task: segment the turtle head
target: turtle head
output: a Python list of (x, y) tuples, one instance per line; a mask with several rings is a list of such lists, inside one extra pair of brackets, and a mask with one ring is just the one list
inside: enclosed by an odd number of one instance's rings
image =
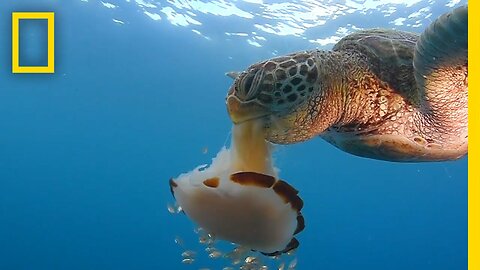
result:
[(289, 143), (309, 139), (302, 135), (308, 127), (304, 127), (308, 118), (308, 101), (317, 88), (318, 71), (313, 56), (311, 52), (301, 52), (281, 57), (275, 58), (252, 65), (243, 72), (230, 72), (226, 74), (235, 80), (230, 88), (226, 100), (228, 112), (232, 121), (236, 124), (251, 120), (260, 120), (264, 122), (267, 140), (277, 143)]

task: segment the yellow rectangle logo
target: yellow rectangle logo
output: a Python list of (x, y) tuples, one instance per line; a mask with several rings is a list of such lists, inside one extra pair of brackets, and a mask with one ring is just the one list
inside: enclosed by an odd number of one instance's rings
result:
[[(54, 73), (54, 12), (13, 12), (12, 15), (12, 73)], [(47, 66), (19, 66), (19, 23), (21, 19), (27, 20), (30, 19), (46, 19), (48, 27), (48, 61)]]

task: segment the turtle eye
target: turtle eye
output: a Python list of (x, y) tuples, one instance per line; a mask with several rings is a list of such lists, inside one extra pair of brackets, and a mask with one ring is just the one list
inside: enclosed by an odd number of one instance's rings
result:
[(239, 98), (246, 101), (253, 99), (256, 95), (259, 89), (260, 83), (262, 82), (264, 75), (264, 71), (263, 69), (259, 69), (257, 70), (253, 70), (250, 72), (246, 73), (246, 75), (242, 78), (241, 78), (239, 82), (238, 95)]

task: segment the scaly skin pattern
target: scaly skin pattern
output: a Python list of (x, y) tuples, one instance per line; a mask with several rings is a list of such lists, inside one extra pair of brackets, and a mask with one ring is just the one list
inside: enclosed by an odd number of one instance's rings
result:
[[(314, 50), (296, 53), (264, 61), (251, 66), (237, 77), (227, 96), (227, 108), (234, 124), (254, 119), (263, 119), (266, 139), (274, 143), (285, 144), (300, 142), (319, 136), (341, 149), (358, 156), (391, 161), (407, 162), (453, 160), (467, 154), (468, 138), (468, 72), (466, 60), (452, 61), (447, 56), (445, 61), (421, 69), (422, 75), (414, 74), (414, 57), (418, 35), (402, 32), (394, 32), (387, 30), (368, 30), (352, 36), (360, 40), (349, 43), (343, 40), (331, 51)], [(393, 43), (392, 48), (384, 49), (382, 43), (375, 48), (368, 38), (375, 42), (383, 38), (386, 45)], [(419, 87), (415, 81), (415, 75), (425, 79)], [(430, 53), (426, 48), (419, 53)], [(390, 49), (394, 50), (391, 55), (387, 55)], [(397, 40), (389, 39), (393, 35)]]
[[(376, 74), (364, 66), (358, 65), (351, 69), (362, 69), (354, 71), (342, 79), (343, 85), (342, 96), (336, 98), (344, 98), (343, 111), (339, 120), (328, 126), (325, 130), (317, 133), (323, 138), (339, 148), (355, 155), (392, 161), (437, 161), (455, 159), (462, 157), (467, 153), (468, 139), (468, 97), (467, 64), (456, 71), (439, 69), (437, 77), (443, 81), (435, 99), (423, 97), (419, 100), (409, 99), (402, 95), (392, 86), (379, 79)], [(326, 100), (321, 106), (326, 106), (330, 101)]]

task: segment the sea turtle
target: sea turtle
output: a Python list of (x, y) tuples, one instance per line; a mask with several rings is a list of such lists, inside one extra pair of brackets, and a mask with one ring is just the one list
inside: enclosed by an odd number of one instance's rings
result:
[(263, 119), (266, 140), (279, 144), (286, 144), (305, 141), (318, 135), (342, 150), (359, 156), (383, 160), (405, 162), (453, 160), (468, 154), (468, 74), (467, 57), (468, 53), (467, 6), (463, 6), (439, 17), (420, 35), (403, 31), (379, 29), (364, 30), (349, 35), (340, 40), (331, 51), (314, 50), (298, 52), (256, 63), (241, 73), (229, 73), (235, 80), (228, 93), (227, 108), (233, 123), (240, 123), (253, 119)]

